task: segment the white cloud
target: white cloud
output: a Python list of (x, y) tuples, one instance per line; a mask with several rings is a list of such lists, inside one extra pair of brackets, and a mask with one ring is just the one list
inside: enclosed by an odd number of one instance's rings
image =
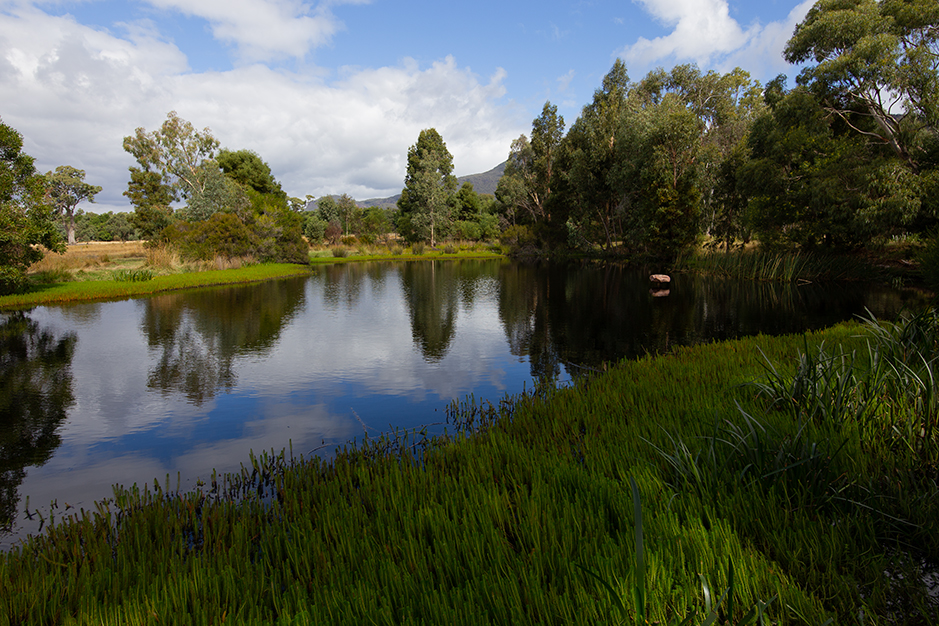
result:
[(256, 63), (221, 72), (193, 73), (184, 54), (154, 31), (151, 23), (123, 24), (122, 37), (81, 25), (69, 17), (54, 17), (32, 8), (0, 8), (0, 90), (5, 93), (1, 119), (24, 135), (25, 151), (35, 157), (40, 172), (66, 163), (86, 170), (88, 182), (105, 187), (96, 205), (84, 205), (85, 210), (130, 210), (122, 195), (133, 159), (122, 150), (122, 139), (136, 128), (156, 129), (173, 109), (198, 128), (209, 127), (225, 148), (254, 150), (267, 161), (289, 195), (348, 193), (360, 199), (397, 194), (403, 184), (407, 150), (423, 128), (437, 127), (453, 155), (458, 175), (487, 170), (504, 160), (512, 138), (525, 128), (524, 113), (503, 102), (505, 72), (500, 70), (484, 81), (449, 56), (426, 68), (409, 59), (390, 67), (343, 70), (329, 83), (319, 68), (298, 72), (279, 71)]
[(793, 9), (785, 20), (770, 23), (766, 25), (754, 24), (745, 29), (731, 17), (727, 0), (635, 0), (649, 13), (673, 31), (667, 35), (650, 39), (641, 37), (633, 44), (622, 49), (618, 54), (630, 65), (645, 69), (665, 61), (680, 62), (692, 61), (704, 66), (718, 67), (727, 70), (739, 65), (745, 67), (752, 75), (765, 75), (783, 70), (787, 65), (781, 56), (784, 47), (797, 23), (803, 19), (815, 0), (806, 0)]
[(197, 17), (207, 20), (216, 39), (235, 45), (243, 61), (260, 61), (283, 57), (303, 57), (312, 49), (328, 43), (334, 34), (342, 28), (341, 22), (335, 17), (330, 9), (330, 4), (345, 4), (350, 2), (321, 2), (315, 6), (294, 0), (149, 0), (150, 4), (158, 8), (177, 11), (185, 15)]

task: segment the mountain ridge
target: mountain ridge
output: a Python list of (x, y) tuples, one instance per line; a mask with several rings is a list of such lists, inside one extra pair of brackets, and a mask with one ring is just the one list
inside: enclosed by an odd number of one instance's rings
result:
[[(503, 162), (493, 168), (485, 172), (459, 177), (457, 179), (458, 189), (463, 183), (468, 182), (472, 183), (474, 189), (479, 195), (487, 194), (494, 195), (498, 182), (505, 170), (506, 162)], [(394, 208), (401, 194), (400, 193), (393, 196), (385, 198), (374, 198), (356, 201), (359, 207), (373, 207)]]

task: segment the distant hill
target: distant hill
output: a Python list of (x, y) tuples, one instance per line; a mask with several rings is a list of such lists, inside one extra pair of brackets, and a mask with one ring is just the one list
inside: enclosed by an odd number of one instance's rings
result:
[[(458, 177), (458, 188), (465, 182), (471, 182), (474, 189), (479, 195), (487, 194), (494, 195), (497, 185), (505, 170), (506, 163), (503, 162), (487, 172)], [(401, 194), (397, 194), (387, 198), (379, 198), (357, 201), (358, 206), (369, 207), (376, 206), (384, 208), (394, 208)]]

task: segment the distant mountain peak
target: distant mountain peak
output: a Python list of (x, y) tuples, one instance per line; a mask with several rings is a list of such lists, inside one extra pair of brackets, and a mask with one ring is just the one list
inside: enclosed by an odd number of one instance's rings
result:
[[(482, 195), (487, 194), (494, 195), (497, 185), (505, 170), (506, 162), (504, 162), (486, 172), (459, 177), (457, 178), (458, 188), (465, 182), (472, 183), (475, 193)], [(357, 201), (358, 206), (369, 207), (373, 206), (386, 207), (391, 207), (396, 206), (397, 201), (400, 197), (400, 193), (387, 198), (376, 198)]]

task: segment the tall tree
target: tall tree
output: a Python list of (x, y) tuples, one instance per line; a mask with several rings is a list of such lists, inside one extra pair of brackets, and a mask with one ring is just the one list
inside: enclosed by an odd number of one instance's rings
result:
[(171, 189), (166, 185), (162, 183), (162, 178), (159, 173), (134, 167), (129, 167), (131, 179), (128, 185), (128, 189), (122, 193), (127, 196), (134, 208), (134, 214), (130, 219), (139, 232), (141, 237), (148, 240), (152, 240), (165, 228), (171, 223), (173, 216), (171, 204), (173, 200)]
[(0, 295), (15, 292), (26, 285), (26, 271), (29, 265), (43, 258), (44, 253), (40, 246), (56, 252), (64, 252), (64, 245), (55, 227), (51, 208), (45, 199), (45, 179), (35, 171), (34, 159), (22, 152), (22, 137), (12, 128), (0, 121)]
[(532, 121), (531, 141), (524, 134), (512, 143), (504, 177), (510, 177), (501, 194), (507, 198), (513, 177), (524, 187), (524, 193), (516, 199), (519, 208), (526, 212), (532, 222), (549, 221), (548, 201), (560, 143), (564, 136), (565, 123), (563, 117), (557, 115), (557, 107), (546, 101), (540, 116)]
[(931, 137), (939, 130), (939, 3), (929, 0), (819, 0), (797, 27), (785, 49), (784, 56), (789, 63), (815, 63), (804, 68), (798, 78), (799, 84), (810, 87), (828, 112), (836, 114), (855, 131), (870, 140), (887, 146), (915, 171), (919, 168), (921, 155), (918, 144), (927, 128)]
[(412, 236), (418, 240), (429, 241), (432, 246), (436, 245), (437, 238), (450, 222), (450, 198), (456, 188), (456, 177), (452, 175), (453, 168), (452, 157), (441, 136), (434, 128), (420, 131), (417, 143), (409, 148), (405, 186), (398, 204), (401, 213), (409, 224)]
[[(207, 186), (214, 184), (214, 178), (206, 169), (205, 162), (213, 160), (219, 144), (207, 127), (200, 132), (196, 130), (191, 123), (179, 117), (175, 111), (171, 111), (160, 129), (148, 133), (144, 128), (137, 128), (134, 135), (124, 137), (123, 148), (136, 159), (144, 171), (151, 171), (160, 173), (162, 183), (168, 186), (174, 201), (195, 199), (199, 201)], [(216, 170), (219, 164), (213, 161)]]
[[(620, 232), (618, 221), (621, 216), (622, 198), (616, 179), (617, 149), (617, 134), (622, 118), (626, 113), (629, 77), (624, 63), (618, 58), (608, 74), (604, 77), (601, 88), (595, 91), (592, 103), (584, 107), (581, 115), (571, 128), (565, 140), (564, 153), (564, 179), (559, 187), (564, 189), (564, 202), (570, 210), (570, 216), (587, 235), (589, 239), (602, 240), (607, 249), (611, 249)], [(594, 226), (600, 227), (600, 233), (596, 238), (592, 232)]]
[(102, 187), (88, 184), (84, 181), (85, 171), (64, 164), (45, 175), (48, 195), (55, 214), (66, 218), (66, 228), (68, 244), (75, 244), (75, 218), (74, 211), (78, 204), (84, 201), (93, 202), (96, 194), (102, 192)]

